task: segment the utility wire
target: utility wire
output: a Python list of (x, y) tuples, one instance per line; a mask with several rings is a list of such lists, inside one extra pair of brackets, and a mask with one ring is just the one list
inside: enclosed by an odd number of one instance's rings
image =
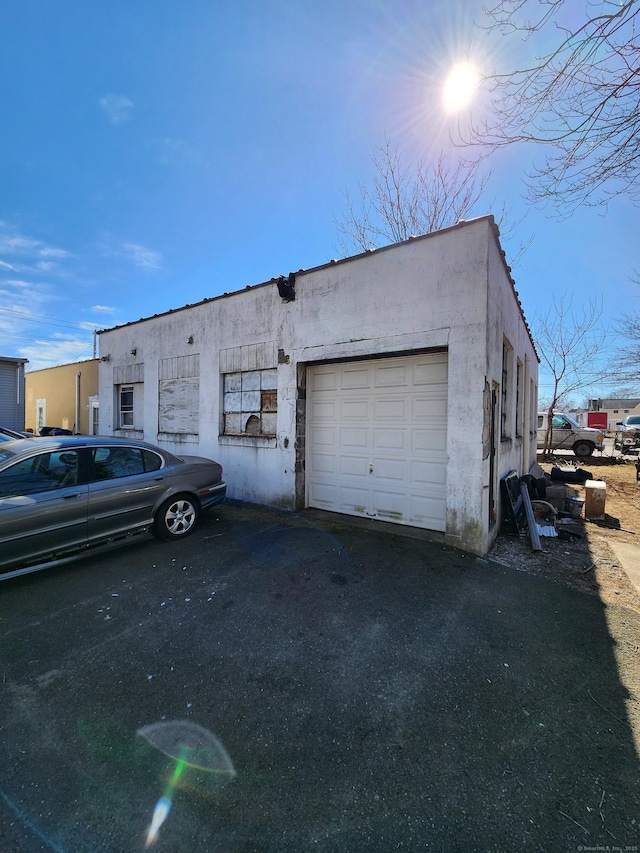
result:
[[(4, 312), (10, 314), (18, 316), (26, 321), (37, 322), (42, 324), (55, 325), (78, 329), (82, 329), (85, 331), (93, 331), (84, 324), (74, 323), (53, 318), (45, 317), (31, 313), (3, 307), (0, 307), (0, 312)], [(99, 324), (95, 324), (96, 329)]]

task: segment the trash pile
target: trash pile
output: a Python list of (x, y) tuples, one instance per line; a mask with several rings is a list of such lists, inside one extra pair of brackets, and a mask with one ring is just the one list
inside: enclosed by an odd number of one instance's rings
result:
[(501, 481), (502, 509), (502, 529), (509, 533), (520, 535), (528, 530), (533, 551), (542, 551), (540, 537), (559, 538), (571, 541), (582, 537), (578, 522), (584, 511), (587, 518), (603, 518), (606, 495), (606, 483), (594, 479), (592, 473), (580, 467), (554, 465), (548, 475), (537, 462), (526, 476), (519, 477), (516, 471), (509, 472)]

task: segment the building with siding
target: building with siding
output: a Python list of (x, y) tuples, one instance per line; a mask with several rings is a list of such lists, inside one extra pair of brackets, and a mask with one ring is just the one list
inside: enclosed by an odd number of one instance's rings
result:
[(597, 401), (597, 411), (602, 411), (607, 413), (607, 430), (612, 432), (616, 431), (617, 426), (622, 420), (626, 416), (631, 414), (636, 415), (640, 414), (640, 398), (605, 398)]
[(25, 429), (25, 389), (24, 385), (25, 369), (28, 359), (7, 357), (0, 357), (0, 425), (7, 428), (21, 431)]

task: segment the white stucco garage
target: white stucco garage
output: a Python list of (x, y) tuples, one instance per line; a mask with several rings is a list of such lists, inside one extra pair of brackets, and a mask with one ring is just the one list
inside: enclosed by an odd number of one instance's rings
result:
[(139, 437), (180, 452), (210, 456), (223, 463), (230, 497), (296, 509), (307, 506), (442, 532), (446, 542), (483, 554), (498, 530), (500, 477), (512, 468), (524, 474), (534, 460), (538, 360), (491, 215), (351, 258), (337, 261), (100, 332), (100, 432)]

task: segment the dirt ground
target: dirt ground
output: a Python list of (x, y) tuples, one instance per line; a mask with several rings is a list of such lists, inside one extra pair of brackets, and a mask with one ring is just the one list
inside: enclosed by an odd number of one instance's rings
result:
[[(620, 565), (611, 546), (611, 542), (628, 542), (640, 545), (640, 485), (636, 481), (635, 461), (628, 456), (624, 462), (610, 457), (589, 459), (580, 466), (593, 473), (595, 479), (604, 480), (607, 485), (604, 520), (598, 522), (585, 520), (584, 516), (578, 520), (557, 526), (581, 537), (569, 540), (558, 538), (541, 537), (542, 553), (533, 553), (528, 533), (518, 537), (500, 533), (489, 554), (490, 558), (523, 571), (548, 578), (560, 583), (600, 597), (604, 602), (622, 605), (640, 612), (640, 595)], [(553, 462), (540, 462), (545, 472), (550, 472)], [(585, 498), (584, 486), (574, 486), (580, 497)], [(563, 463), (572, 463), (571, 459), (563, 459)]]

